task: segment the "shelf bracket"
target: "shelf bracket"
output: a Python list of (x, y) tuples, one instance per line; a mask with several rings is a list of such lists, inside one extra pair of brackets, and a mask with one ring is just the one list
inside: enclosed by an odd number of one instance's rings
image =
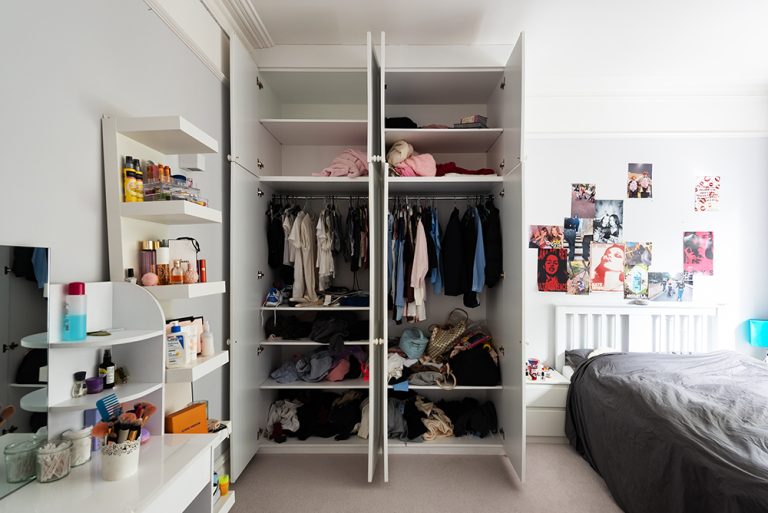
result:
[(500, 193), (499, 191), (499, 195), (502, 199), (505, 195), (505, 193), (504, 189), (501, 189)]
[(264, 347), (263, 345), (259, 345), (259, 347), (257, 349), (257, 356), (262, 354), (261, 353), (264, 351)]
[(503, 77), (499, 87), (503, 90), (504, 89), (505, 89), (506, 82), (506, 78), (504, 75)]

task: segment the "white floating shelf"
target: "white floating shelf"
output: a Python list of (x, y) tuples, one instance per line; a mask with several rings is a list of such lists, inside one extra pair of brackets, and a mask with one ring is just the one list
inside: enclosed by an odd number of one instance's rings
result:
[(292, 383), (282, 384), (270, 378), (265, 381), (260, 387), (262, 389), (318, 389), (322, 390), (337, 389), (369, 389), (369, 382), (361, 378), (350, 380), (345, 380), (333, 382), (329, 381), (322, 381), (315, 383), (311, 383), (299, 380)]
[(116, 128), (117, 132), (138, 142), (152, 148), (161, 153), (168, 155), (218, 153), (218, 142), (212, 137), (181, 116), (165, 116), (163, 117), (128, 118), (116, 118)]
[(47, 336), (48, 336), (47, 332), (43, 332), (23, 337), (21, 340), (21, 346), (26, 348), (33, 349), (47, 349), (48, 345)]
[(47, 412), (48, 406), (48, 391), (47, 387), (43, 387), (27, 394), (21, 398), (20, 405), (21, 409), (30, 412)]
[(48, 347), (52, 349), (80, 348), (87, 347), (98, 348), (115, 346), (129, 343), (140, 342), (164, 335), (163, 330), (118, 330), (107, 336), (87, 336), (84, 341), (70, 342), (62, 341), (56, 342), (52, 342)]
[(114, 393), (118, 398), (121, 403), (135, 400), (162, 388), (162, 383), (126, 383), (128, 384), (117, 385), (111, 389), (107, 389), (97, 394), (89, 394), (85, 396), (77, 398), (73, 398), (50, 406), (51, 410), (60, 411), (78, 411), (95, 408), (98, 400)]
[(389, 193), (438, 193), (455, 194), (490, 193), (503, 184), (503, 177), (496, 175), (482, 175), (480, 176), (454, 176), (432, 177), (388, 177)]
[(369, 185), (369, 177), (329, 177), (307, 176), (278, 176), (272, 175), (259, 177), (261, 182), (268, 185), (275, 193), (320, 192), (330, 195), (334, 193), (352, 193), (356, 192), (367, 194)]
[(120, 210), (120, 216), (167, 225), (190, 225), (195, 224), (222, 223), (222, 213), (217, 210), (184, 200), (172, 200), (170, 201), (156, 201), (128, 203), (121, 203)]
[(260, 123), (283, 145), (318, 145), (341, 146), (365, 146), (367, 142), (367, 120), (296, 119), (262, 119)]
[(213, 443), (213, 448), (218, 447), (225, 439), (229, 438), (232, 432), (232, 424), (231, 420), (225, 420), (221, 421), (227, 428), (212, 434), (216, 435), (216, 439)]
[[(259, 345), (268, 346), (326, 346), (329, 344), (314, 341), (306, 339), (308, 340), (266, 340), (259, 343)], [(370, 341), (368, 340), (360, 340), (358, 341), (345, 341), (343, 345), (347, 346), (368, 345)]]
[(227, 513), (231, 510), (235, 503), (235, 491), (230, 489), (227, 495), (223, 496), (218, 499), (214, 505), (213, 512), (216, 513)]
[(263, 311), (292, 311), (296, 312), (305, 311), (367, 311), (371, 308), (367, 306), (355, 307), (335, 306), (322, 307), (324, 306), (308, 307), (293, 307), (285, 306), (271, 307), (263, 306), (259, 308)]
[(207, 357), (199, 356), (190, 366), (179, 368), (167, 368), (165, 382), (168, 383), (182, 383), (193, 382), (200, 378), (225, 365), (229, 362), (229, 351), (223, 351)]
[(37, 389), (38, 388), (42, 388), (47, 386), (45, 383), (35, 384), (11, 383), (8, 385), (12, 388), (33, 388)]
[(211, 282), (183, 285), (172, 285), (144, 287), (144, 289), (152, 294), (157, 300), (162, 301), (181, 299), (189, 299), (211, 295), (222, 294), (226, 292), (226, 282), (221, 281)]
[(404, 140), (413, 145), (415, 151), (422, 153), (487, 153), (504, 131), (500, 128), (477, 129), (385, 129), (385, 143), (388, 147), (398, 140)]

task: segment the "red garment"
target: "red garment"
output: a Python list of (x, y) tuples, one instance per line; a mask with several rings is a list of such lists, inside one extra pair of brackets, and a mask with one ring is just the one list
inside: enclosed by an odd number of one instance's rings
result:
[(453, 162), (448, 162), (446, 163), (437, 164), (436, 169), (436, 176), (444, 176), (449, 173), (453, 173), (469, 175), (491, 175), (496, 174), (493, 169), (485, 168), (471, 170), (459, 167)]

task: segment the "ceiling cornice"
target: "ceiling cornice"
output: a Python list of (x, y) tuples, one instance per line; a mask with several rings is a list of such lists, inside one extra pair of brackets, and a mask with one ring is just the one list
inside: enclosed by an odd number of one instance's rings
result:
[(274, 42), (253, 5), (251, 0), (201, 0), (215, 19), (231, 37), (233, 32), (237, 34), (245, 45), (251, 52), (258, 49), (274, 47)]

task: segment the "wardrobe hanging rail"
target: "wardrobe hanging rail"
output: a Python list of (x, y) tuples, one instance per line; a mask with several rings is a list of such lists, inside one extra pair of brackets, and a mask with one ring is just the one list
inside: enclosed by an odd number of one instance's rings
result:
[(453, 200), (466, 200), (489, 199), (495, 199), (495, 195), (491, 194), (478, 194), (468, 195), (464, 194), (454, 195), (448, 195), (440, 194), (442, 195), (420, 194), (399, 194), (397, 195), (393, 195), (388, 198), (390, 201), (397, 200), (401, 200), (416, 201), (424, 199), (425, 200), (444, 200), (448, 201)]
[(367, 195), (363, 194), (355, 195), (340, 195), (334, 194), (304, 195), (282, 194), (277, 194), (277, 193), (272, 196), (275, 199), (302, 200), (355, 200), (367, 198)]

